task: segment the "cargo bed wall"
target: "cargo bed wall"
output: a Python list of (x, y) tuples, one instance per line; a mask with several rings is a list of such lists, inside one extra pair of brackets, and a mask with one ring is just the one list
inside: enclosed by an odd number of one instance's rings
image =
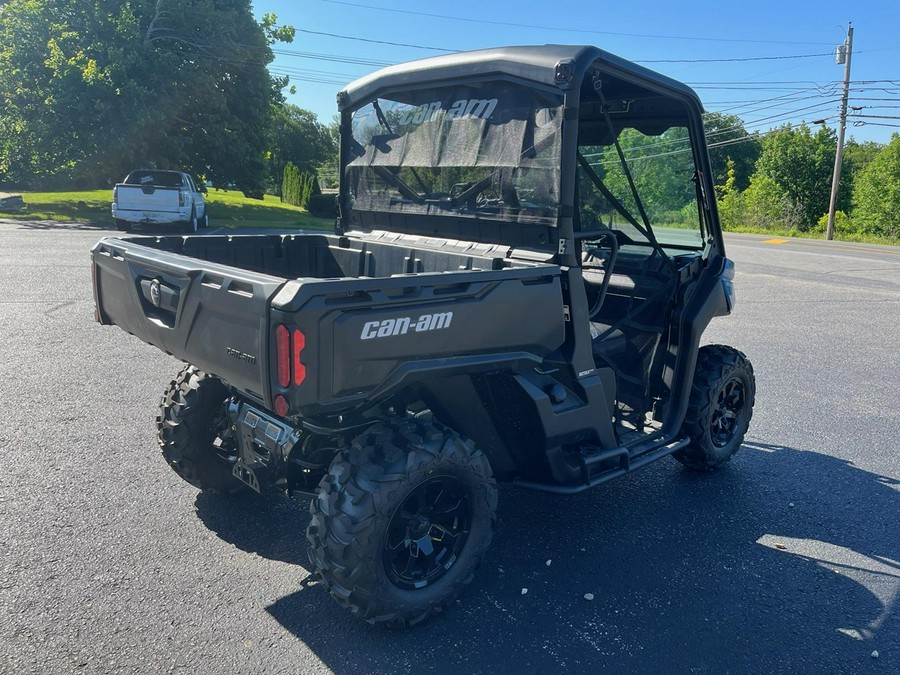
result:
[[(273, 301), (271, 331), (279, 324), (302, 332), (305, 338), (301, 358), (308, 379), (298, 387), (275, 388), (290, 399), (292, 408), (311, 415), (375, 400), (421, 381), (453, 375), (531, 368), (540, 364), (544, 355), (559, 347), (565, 338), (562, 293), (558, 266), (487, 271), (467, 270), (449, 274), (427, 274), (378, 279), (345, 279), (335, 285), (326, 280), (288, 283)], [(270, 346), (270, 358), (274, 358), (274, 347)]]
[(313, 234), (180, 237), (137, 237), (125, 239), (146, 246), (198, 259), (285, 278), (340, 278), (385, 277), (400, 274), (496, 269), (523, 266), (505, 260), (506, 249), (496, 246), (423, 239), (382, 233), (369, 238), (355, 238)]
[(92, 251), (95, 301), (101, 323), (117, 325), (132, 334), (174, 356), (222, 378), (260, 402), (265, 402), (268, 377), (266, 350), (269, 300), (283, 283), (283, 279), (239, 269), (168, 254), (114, 239), (99, 242)]

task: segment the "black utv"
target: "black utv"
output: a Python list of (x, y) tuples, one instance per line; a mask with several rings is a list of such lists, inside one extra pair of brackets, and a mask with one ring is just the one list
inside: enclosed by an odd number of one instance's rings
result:
[(445, 609), (471, 577), (491, 542), (499, 482), (561, 495), (579, 492), (669, 455), (693, 470), (713, 470), (728, 461), (741, 444), (752, 414), (756, 382), (745, 355), (727, 345), (698, 346), (705, 326), (732, 311), (734, 266), (726, 257), (714, 199), (699, 99), (690, 88), (593, 47), (550, 45), (459, 53), (391, 67), (354, 82), (338, 95), (341, 121), (341, 178), (336, 232), (104, 239), (92, 250), (97, 316), (189, 363), (166, 389), (157, 420), (162, 455), (182, 478), (205, 491), (274, 490), (311, 497), (310, 560), (331, 595), (361, 618), (374, 623), (413, 624)]

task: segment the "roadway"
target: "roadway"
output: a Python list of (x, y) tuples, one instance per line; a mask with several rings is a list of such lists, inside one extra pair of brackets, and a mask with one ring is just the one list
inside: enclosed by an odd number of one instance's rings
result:
[(203, 495), (178, 479), (159, 457), (153, 423), (159, 396), (180, 363), (114, 328), (94, 324), (88, 250), (106, 230), (89, 226), (0, 221), (0, 615), (0, 671), (20, 673), (123, 672), (269, 673), (570, 672), (900, 672), (900, 456), (897, 439), (900, 414), (900, 248), (792, 240), (779, 243), (748, 235), (727, 236), (728, 255), (736, 260), (738, 304), (732, 317), (714, 320), (703, 341), (733, 344), (748, 354), (757, 372), (757, 403), (748, 440), (729, 467), (713, 475), (690, 474), (670, 459), (576, 497), (557, 497), (508, 488), (501, 490), (498, 532), (476, 579), (450, 613), (417, 629), (393, 631), (363, 625), (340, 609), (309, 577), (304, 531), (309, 518), (304, 504), (277, 497), (225, 499)]

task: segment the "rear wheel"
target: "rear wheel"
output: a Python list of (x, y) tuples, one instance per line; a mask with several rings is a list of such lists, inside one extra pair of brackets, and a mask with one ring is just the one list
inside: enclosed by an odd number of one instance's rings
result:
[(187, 366), (171, 382), (163, 395), (156, 420), (160, 447), (167, 463), (185, 481), (205, 491), (224, 493), (235, 493), (245, 488), (233, 475), (232, 470), (237, 458), (237, 449), (228, 418), (226, 404), (230, 394), (222, 381), (192, 366)]
[(470, 442), (442, 426), (429, 421), (408, 419), (377, 425), (355, 439), (350, 448), (335, 458), (311, 505), (312, 518), (307, 531), (311, 562), (324, 585), (338, 602), (369, 623), (397, 625), (415, 624), (446, 609), (471, 578), (492, 538), (498, 492), (487, 457)]
[(755, 399), (755, 379), (751, 363), (744, 354), (734, 348), (722, 345), (709, 345), (700, 349), (683, 430), (691, 440), (691, 444), (673, 454), (675, 458), (690, 469), (704, 471), (714, 470), (727, 463), (740, 447), (749, 426)]
[(117, 230), (125, 232), (129, 232), (131, 229), (131, 223), (125, 220), (120, 219), (116, 219), (115, 223)]
[(186, 223), (186, 229), (188, 232), (195, 233), (198, 231), (199, 225), (199, 221), (194, 211), (192, 211), (189, 219)]

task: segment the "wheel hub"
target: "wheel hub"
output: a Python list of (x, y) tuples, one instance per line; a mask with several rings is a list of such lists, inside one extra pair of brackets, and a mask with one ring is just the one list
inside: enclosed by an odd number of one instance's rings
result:
[(738, 421), (744, 408), (745, 395), (744, 386), (741, 380), (737, 378), (733, 378), (726, 383), (719, 392), (714, 409), (710, 427), (712, 444), (720, 448), (726, 446), (733, 438), (738, 427)]
[(409, 528), (409, 537), (413, 540), (419, 540), (431, 531), (432, 526), (430, 520), (425, 516), (420, 514), (415, 517)]
[(426, 587), (444, 576), (457, 560), (465, 544), (470, 529), (470, 512), (467, 489), (459, 479), (453, 476), (436, 476), (422, 482), (408, 493), (393, 515), (385, 535), (382, 558), (388, 578), (397, 586), (404, 589), (417, 589)]

